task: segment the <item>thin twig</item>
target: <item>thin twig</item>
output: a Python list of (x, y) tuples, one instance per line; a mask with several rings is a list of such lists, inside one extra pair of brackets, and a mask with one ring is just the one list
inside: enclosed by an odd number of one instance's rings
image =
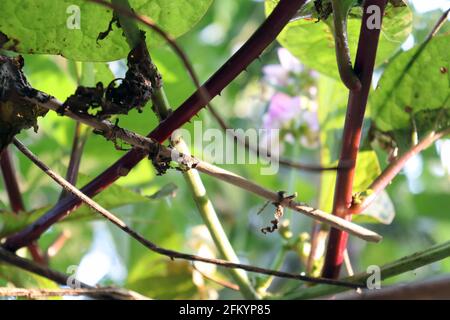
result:
[(300, 170), (312, 172), (334, 171), (342, 169), (336, 166), (328, 167), (323, 167), (319, 165), (306, 164), (297, 162), (289, 159), (277, 156), (272, 155), (268, 150), (263, 148), (259, 145), (252, 145), (245, 139), (243, 139), (234, 133), (234, 131), (228, 125), (225, 121), (218, 113), (210, 103), (208, 109), (216, 120), (223, 131), (232, 137), (235, 141), (241, 145), (247, 150), (266, 160), (269, 160), (273, 162), (277, 162), (281, 165), (292, 168)]
[[(86, 132), (82, 133), (83, 129), (83, 124), (76, 122), (74, 133), (70, 158), (68, 167), (66, 175), (66, 178), (71, 184), (76, 185), (81, 159), (85, 144), (87, 140), (89, 134)], [(59, 200), (63, 198), (68, 194), (63, 190), (61, 193)]]
[(208, 280), (213, 282), (223, 287), (236, 291), (240, 291), (240, 287), (238, 285), (225, 280), (215, 278), (211, 276), (206, 274), (200, 270), (193, 264), (193, 268), (203, 277)]
[(20, 142), (16, 139), (12, 142), (20, 151), (56, 182), (69, 192), (81, 200), (93, 210), (100, 214), (122, 230), (138, 241), (147, 248), (154, 252), (170, 257), (172, 259), (181, 259), (191, 261), (198, 261), (217, 265), (228, 268), (237, 268), (252, 272), (272, 275), (280, 277), (293, 279), (315, 283), (324, 283), (332, 285), (346, 286), (354, 288), (358, 287), (358, 284), (343, 281), (309, 277), (297, 274), (284, 272), (262, 268), (254, 266), (229, 262), (224, 260), (203, 257), (179, 252), (163, 248), (148, 240), (138, 233), (129, 227), (120, 219), (94, 201), (68, 182), (62, 177), (53, 171), (48, 167)]
[(151, 300), (135, 292), (126, 290), (121, 288), (94, 288), (86, 289), (88, 288), (80, 289), (36, 289), (14, 288), (0, 288), (0, 297), (23, 297), (33, 299), (47, 297), (77, 296), (103, 297), (106, 295), (123, 296), (123, 299), (130, 300)]

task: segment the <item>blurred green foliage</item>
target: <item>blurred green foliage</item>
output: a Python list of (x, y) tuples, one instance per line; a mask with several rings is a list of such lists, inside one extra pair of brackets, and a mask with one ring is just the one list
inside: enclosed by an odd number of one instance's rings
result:
[[(45, 250), (65, 231), (71, 234), (61, 250), (50, 259), (50, 266), (64, 272), (69, 272), (71, 266), (87, 266), (105, 271), (96, 278), (97, 283), (123, 286), (154, 298), (241, 298), (239, 293), (222, 287), (208, 278), (227, 279), (226, 270), (178, 261), (152, 253), (83, 206), (70, 216), (47, 231), (38, 242)], [(450, 180), (449, 163), (445, 169), (436, 146), (416, 157), (410, 168), (401, 173), (386, 190), (395, 210), (395, 219), (390, 225), (370, 224), (371, 228), (383, 235), (384, 239), (380, 244), (371, 244), (352, 238), (348, 247), (355, 270), (362, 271), (372, 264), (380, 265), (447, 239), (450, 222)], [(200, 227), (202, 221), (181, 174), (174, 170), (161, 177), (157, 176), (150, 162), (144, 160), (126, 176), (94, 199), (121, 217), (131, 227), (162, 247), (199, 254), (217, 254), (206, 230)], [(214, 1), (206, 14), (191, 30), (177, 40), (190, 58), (201, 80), (205, 80), (246, 40), (265, 17), (264, 3), (253, 1)], [(204, 181), (207, 191), (224, 225), (230, 240), (243, 263), (269, 267), (282, 246), (288, 242), (277, 233), (264, 235), (259, 231), (273, 219), (274, 207), (269, 205), (261, 214), (257, 214), (265, 202), (254, 196), (206, 176)], [(283, 156), (306, 163), (335, 164), (339, 153), (347, 94), (343, 86), (330, 76), (337, 76), (332, 53), (318, 51), (306, 57), (302, 48), (292, 50), (308, 66), (324, 73), (314, 80), (318, 91), (318, 112), (321, 149), (309, 149), (294, 143), (283, 143)], [(269, 107), (271, 93), (263, 79), (262, 66), (278, 63), (277, 52), (279, 44), (274, 43), (218, 97), (213, 100), (216, 109), (233, 128), (261, 128), (263, 116)], [(278, 175), (260, 176), (261, 165), (222, 165), (274, 191), (284, 190), (291, 194), (297, 191), (299, 200), (327, 211), (331, 210), (334, 186), (334, 173), (313, 174), (281, 166)], [(75, 123), (50, 111), (44, 119), (39, 119), (39, 133), (23, 132), (19, 136), (42, 161), (64, 176), (68, 164)], [(53, 95), (62, 101), (75, 91), (81, 70), (81, 65), (57, 56), (39, 55), (25, 55), (25, 71), (29, 81), (35, 87)], [(55, 204), (62, 190), (20, 154), (14, 151), (14, 159), (27, 210), (35, 210)], [(192, 82), (177, 56), (165, 45), (150, 47), (150, 53), (162, 76), (171, 106), (176, 109), (194, 90)], [(88, 139), (82, 159), (79, 186), (98, 174), (124, 154), (99, 135), (91, 134)], [(368, 127), (376, 118), (367, 120), (363, 136), (365, 149), (361, 150), (355, 191), (363, 191), (377, 174), (388, 165), (386, 152), (377, 148), (373, 151), (368, 142)], [(142, 114), (132, 110), (128, 116), (119, 116), (119, 125), (145, 135), (159, 123), (148, 105)], [(53, 287), (52, 283), (10, 267), (0, 265), (0, 286), (7, 283), (27, 287)], [(439, 16), (438, 12), (422, 14), (413, 11), (413, 34), (418, 44)], [(449, 259), (388, 281), (412, 280), (450, 271)], [(297, 239), (301, 233), (311, 231), (313, 221), (289, 210), (283, 219), (289, 219), (293, 239)], [(121, 60), (109, 64), (114, 75), (102, 65), (95, 66), (96, 75), (90, 80), (107, 82), (124, 74), (125, 62)], [(297, 253), (305, 248), (302, 242), (302, 248), (288, 253), (281, 270), (296, 272), (306, 271), (305, 259)], [(276, 279), (268, 291), (278, 292), (302, 285), (294, 281)], [(194, 120), (202, 120), (204, 128), (219, 128), (209, 113), (204, 109)], [(101, 257), (102, 251), (111, 253), (105, 268), (88, 263), (88, 257)], [(4, 186), (0, 180), (0, 198), (6, 212), (8, 200)], [(380, 62), (399, 49), (401, 42), (393, 47), (389, 44)], [(150, 197), (163, 188), (171, 189), (161, 197)], [(352, 23), (350, 35), (354, 45), (357, 39)], [(95, 270), (89, 269), (79, 276), (90, 278), (89, 273), (95, 274)], [(117, 276), (113, 270), (125, 268), (125, 275)], [(281, 44), (285, 44), (284, 38), (289, 31), (289, 26), (280, 39)], [(399, 22), (403, 26), (409, 25), (409, 17)], [(191, 122), (184, 127), (192, 132), (194, 126)], [(253, 282), (261, 276), (250, 274)], [(192, 147), (194, 156), (202, 152)], [(9, 219), (9, 214), (2, 217), (3, 223)], [(101, 233), (97, 227), (100, 223), (104, 228)], [(308, 28), (320, 28), (311, 23)], [(401, 41), (407, 37), (402, 33)]]

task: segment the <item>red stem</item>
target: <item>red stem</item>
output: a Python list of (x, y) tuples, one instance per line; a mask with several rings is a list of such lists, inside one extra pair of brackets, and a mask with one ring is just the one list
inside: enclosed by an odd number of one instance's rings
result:
[[(196, 114), (213, 98), (217, 95), (249, 65), (253, 60), (257, 59), (265, 48), (274, 41), (283, 28), (307, 0), (281, 0), (270, 15), (243, 46), (198, 90), (190, 97), (172, 114), (147, 136), (161, 142), (165, 140), (177, 129), (187, 122)], [(56, 222), (62, 219), (82, 203), (79, 199), (71, 195), (62, 199), (47, 213), (23, 230), (8, 238), (3, 246), (11, 250), (15, 250), (26, 245), (36, 239)], [(122, 176), (127, 175), (129, 171), (147, 155), (140, 149), (133, 149), (80, 190), (85, 194), (91, 197), (102, 191)], [(211, 97), (208, 101), (204, 96)]]
[(12, 162), (11, 156), (9, 148), (5, 148), (1, 155), (0, 159), (0, 163), (1, 171), (3, 176), (4, 182), (11, 208), (14, 213), (25, 211), (23, 202), (15, 172)]
[[(377, 5), (380, 9), (382, 18), (387, 0), (365, 0), (363, 8), (364, 11), (362, 21), (358, 47), (355, 63), (355, 72), (360, 79), (362, 86), (360, 91), (350, 91), (342, 141), (343, 141), (339, 162), (340, 167), (347, 168), (338, 171), (335, 190), (333, 210), (333, 214), (351, 221), (351, 216), (348, 212), (352, 202), (352, 192), (356, 161), (359, 148), (363, 122), (368, 96), (370, 89), (376, 55), (380, 31), (379, 29), (369, 29), (367, 26), (367, 19), (373, 15), (367, 13), (367, 8), (372, 5)], [(323, 277), (332, 278), (338, 278), (340, 270), (344, 260), (344, 252), (347, 246), (348, 233), (332, 228), (330, 231), (324, 267), (322, 273)]]

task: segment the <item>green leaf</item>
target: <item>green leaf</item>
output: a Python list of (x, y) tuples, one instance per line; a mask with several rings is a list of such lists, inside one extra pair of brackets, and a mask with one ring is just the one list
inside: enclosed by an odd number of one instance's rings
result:
[(450, 107), (449, 98), (450, 78), (449, 74), (450, 62), (449, 54), (450, 48), (450, 36), (436, 36), (420, 51), (420, 46), (400, 54), (389, 64), (380, 80), (377, 88), (371, 98), (370, 105), (372, 114), (378, 129), (384, 132), (393, 132), (400, 148), (410, 145), (414, 126), (417, 127), (417, 133), (419, 137), (438, 126), (440, 128), (450, 126)]
[(15, 213), (13, 212), (0, 210), (0, 239), (10, 235), (16, 232), (21, 230), (34, 221), (38, 218), (50, 208), (49, 205), (41, 208), (27, 212), (23, 212)]
[(450, 220), (450, 214), (448, 208), (450, 208), (450, 198), (448, 193), (439, 193), (426, 192), (414, 195), (412, 198), (415, 212), (419, 215), (436, 219), (441, 220)]
[[(104, 40), (96, 41), (99, 33), (106, 31), (112, 18), (112, 10), (85, 0), (2, 0), (2, 8), (0, 12), (0, 32), (8, 39), (3, 48), (21, 53), (36, 53), (59, 54), (70, 59), (82, 61), (110, 61), (125, 58), (129, 50), (121, 30), (114, 26), (112, 31)], [(130, 0), (131, 7), (139, 14), (150, 17), (156, 24), (173, 37), (177, 37), (183, 34), (193, 27), (205, 13), (213, 0)], [(147, 44), (153, 46), (161, 44), (163, 40), (152, 31), (147, 30)], [(76, 24), (78, 16), (80, 24)]]
[[(319, 22), (314, 18), (296, 20), (288, 24), (279, 35), (278, 40), (282, 46), (286, 48), (304, 64), (326, 75), (339, 79), (339, 75), (336, 61), (332, 17), (331, 15)], [(412, 12), (407, 6), (395, 7), (393, 4), (389, 3), (386, 8), (385, 14), (383, 18), (382, 29), (377, 55), (376, 66), (380, 65), (390, 58), (406, 39), (412, 30)], [(348, 32), (349, 46), (352, 59), (355, 59), (360, 30), (362, 11), (361, 7), (354, 7), (350, 12), (348, 19)], [(273, 0), (266, 0), (266, 13), (271, 12), (276, 4)]]

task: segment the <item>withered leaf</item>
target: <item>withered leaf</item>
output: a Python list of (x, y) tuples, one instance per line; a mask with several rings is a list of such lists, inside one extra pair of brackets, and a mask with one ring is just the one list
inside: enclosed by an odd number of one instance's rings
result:
[(45, 115), (48, 110), (34, 103), (27, 100), (26, 98), (35, 98), (39, 101), (44, 102), (51, 97), (32, 88), (26, 79), (22, 71), (23, 65), (23, 58), (20, 56), (13, 58), (0, 55), (0, 152), (12, 141), (13, 137), (23, 129), (27, 129), (33, 127), (37, 132), (37, 117)]

